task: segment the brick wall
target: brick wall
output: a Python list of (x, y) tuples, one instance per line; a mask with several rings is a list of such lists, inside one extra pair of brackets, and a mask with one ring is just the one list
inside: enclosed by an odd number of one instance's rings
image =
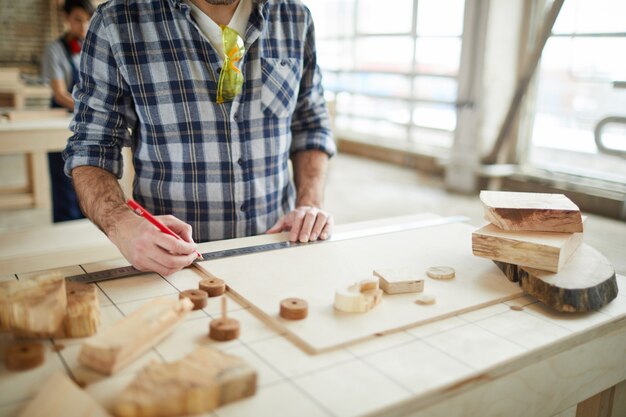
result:
[(58, 11), (57, 0), (0, 0), (0, 67), (19, 67), (24, 73), (33, 74), (39, 74), (40, 70), (43, 51), (45, 44), (59, 35), (63, 30), (62, 17)]

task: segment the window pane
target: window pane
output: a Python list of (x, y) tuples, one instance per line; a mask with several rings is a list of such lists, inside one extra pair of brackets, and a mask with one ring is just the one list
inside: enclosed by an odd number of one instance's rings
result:
[(558, 17), (554, 28), (553, 33), (557, 34), (562, 33), (622, 33), (626, 32), (626, 3), (622, 0), (567, 0), (564, 4)]
[(413, 114), (413, 121), (415, 125), (422, 127), (426, 127), (445, 130), (452, 131), (456, 128), (456, 110), (455, 106), (450, 105), (418, 104), (415, 108)]
[(307, 0), (306, 3), (310, 10), (314, 21), (316, 38), (319, 39), (349, 35), (353, 33), (354, 27), (353, 18), (354, 0)]
[(404, 101), (374, 98), (359, 95), (339, 94), (337, 97), (337, 113), (344, 115), (351, 115), (376, 119), (384, 119), (388, 121), (400, 124), (406, 124), (410, 122), (410, 104)]
[(458, 87), (455, 79), (440, 77), (419, 76), (415, 77), (414, 86), (414, 96), (421, 99), (455, 102), (457, 99), (457, 91)]
[(419, 36), (461, 36), (463, 28), (464, 0), (418, 0), (417, 32)]
[(410, 37), (401, 37), (375, 37), (361, 38), (356, 40), (356, 60), (355, 64), (357, 69), (367, 70), (390, 71), (404, 72), (409, 71), (411, 66), (413, 42)]
[(410, 33), (411, 29), (411, 24), (413, 0), (387, 0), (383, 2), (379, 0), (360, 0), (358, 4), (357, 13), (357, 27), (359, 33), (367, 34), (390, 33)]
[(403, 75), (364, 73), (354, 74), (355, 80), (355, 92), (366, 93), (376, 95), (402, 97), (410, 97), (411, 86), (410, 85), (410, 78)]
[(433, 38), (418, 38), (416, 41), (416, 70), (421, 73), (456, 75), (458, 72), (460, 59), (461, 43), (461, 39), (451, 39), (445, 38), (441, 39)]
[(416, 127), (411, 129), (410, 138), (413, 143), (429, 148), (448, 148), (452, 147), (453, 141), (453, 132), (438, 131)]
[(337, 70), (342, 69), (347, 69), (351, 68), (352, 64), (351, 49), (352, 51), (352, 42), (344, 40), (326, 40), (317, 42), (317, 55), (318, 63), (321, 68)]
[(361, 135), (366, 138), (380, 137), (386, 140), (393, 140), (402, 143), (407, 143), (407, 129), (403, 126), (383, 121), (377, 121), (369, 119), (342, 116), (338, 116), (336, 122), (336, 126), (339, 131), (349, 132), (349, 137), (356, 139), (354, 136)]

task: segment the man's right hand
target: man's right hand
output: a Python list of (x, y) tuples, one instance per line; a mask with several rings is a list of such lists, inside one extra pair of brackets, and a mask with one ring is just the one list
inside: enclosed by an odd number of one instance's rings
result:
[(146, 220), (137, 216), (129, 210), (116, 224), (109, 237), (118, 248), (126, 259), (136, 268), (142, 271), (154, 271), (163, 276), (169, 275), (191, 264), (196, 258), (196, 246), (191, 237), (192, 227), (172, 215), (154, 216), (184, 240), (179, 240), (174, 237), (160, 231), (156, 227)]

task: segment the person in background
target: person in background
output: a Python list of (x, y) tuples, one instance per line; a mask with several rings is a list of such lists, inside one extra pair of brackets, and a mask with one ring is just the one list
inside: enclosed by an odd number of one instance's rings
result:
[[(43, 76), (48, 80), (53, 91), (53, 97), (51, 101), (51, 108), (64, 108), (72, 113), (74, 109), (74, 102), (71, 95), (73, 87), (78, 81), (78, 69), (81, 49), (94, 8), (89, 0), (66, 0), (63, 7), (67, 31), (60, 37), (46, 46), (43, 62)], [(51, 180), (53, 211), (53, 222), (59, 222), (83, 218), (71, 180), (64, 173), (64, 162), (61, 152), (53, 152), (48, 154), (49, 167)]]

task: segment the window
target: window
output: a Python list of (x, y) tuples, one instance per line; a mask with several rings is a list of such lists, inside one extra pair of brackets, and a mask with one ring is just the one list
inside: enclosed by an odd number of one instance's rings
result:
[(318, 60), (323, 72), (323, 81), (326, 92), (336, 101), (335, 126), (340, 136), (424, 151), (444, 151), (452, 146), (456, 122), (457, 78), (459, 71), (463, 28), (464, 0), (388, 0), (384, 2), (373, 0), (304, 0), (314, 16), (316, 32)]
[(609, 124), (603, 132), (604, 143), (607, 147), (624, 152), (621, 156), (599, 152), (594, 139), (594, 128), (605, 117), (619, 117), (626, 121), (626, 90), (620, 81), (626, 81), (626, 61), (623, 57), (626, 51), (626, 2), (619, 0), (567, 0), (563, 7), (544, 50), (539, 71), (536, 104), (531, 143), (527, 159), (531, 165), (556, 171), (626, 183), (626, 124)]

